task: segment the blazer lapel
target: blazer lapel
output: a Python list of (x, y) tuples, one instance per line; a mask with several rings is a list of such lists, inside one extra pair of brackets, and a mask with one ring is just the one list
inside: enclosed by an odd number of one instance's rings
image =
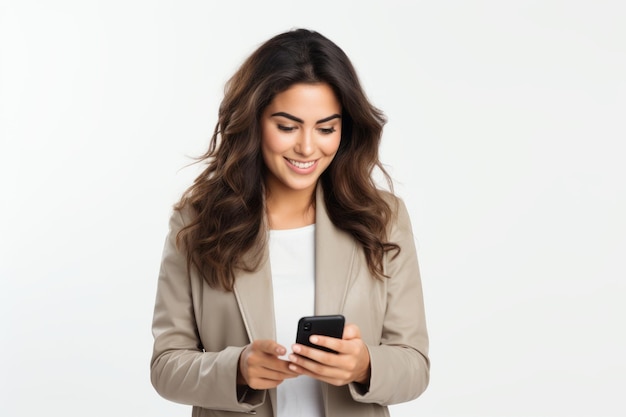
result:
[[(358, 248), (353, 238), (347, 233), (336, 228), (332, 223), (327, 214), (321, 185), (318, 185), (316, 195), (316, 216), (315, 261), (316, 274), (315, 291), (315, 314), (337, 314), (343, 311), (345, 299), (353, 274), (352, 270)], [(256, 271), (250, 272), (240, 271), (235, 281), (234, 291), (250, 340), (265, 339), (276, 340), (275, 326), (273, 292), (268, 247), (264, 246), (260, 266)]]
[(315, 255), (316, 280), (315, 287), (315, 314), (319, 315), (326, 314), (338, 314), (342, 312), (352, 273), (352, 267), (355, 258), (357, 247), (352, 237), (334, 226), (328, 216), (325, 205), (321, 185), (318, 185), (316, 199), (316, 218)]
[[(256, 271), (250, 272), (243, 271), (238, 274), (233, 289), (248, 335), (249, 341), (260, 340), (276, 340), (275, 319), (272, 280), (268, 248), (266, 244), (263, 251), (261, 263)], [(273, 405), (273, 415), (276, 417), (277, 411), (277, 397), (276, 388), (269, 390), (270, 401)]]
[(234, 286), (234, 291), (239, 307), (250, 341), (261, 339), (267, 339), (276, 340), (276, 335), (275, 328), (273, 292), (269, 257), (266, 246), (263, 253), (261, 263), (256, 271), (250, 272), (241, 271), (237, 275)]

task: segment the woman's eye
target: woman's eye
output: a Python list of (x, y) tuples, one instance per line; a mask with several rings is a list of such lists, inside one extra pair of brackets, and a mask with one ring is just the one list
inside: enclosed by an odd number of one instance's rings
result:
[(291, 126), (279, 125), (281, 124), (277, 125), (279, 130), (287, 132), (291, 132), (291, 131), (295, 130), (295, 127)]
[(320, 128), (319, 130), (321, 133), (326, 135), (334, 133), (336, 131), (334, 127), (329, 127), (331, 128)]

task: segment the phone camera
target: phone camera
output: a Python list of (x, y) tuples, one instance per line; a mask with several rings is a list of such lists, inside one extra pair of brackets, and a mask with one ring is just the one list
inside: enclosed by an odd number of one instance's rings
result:
[(310, 322), (306, 322), (303, 327), (303, 330), (306, 331), (311, 331), (312, 325), (312, 323)]

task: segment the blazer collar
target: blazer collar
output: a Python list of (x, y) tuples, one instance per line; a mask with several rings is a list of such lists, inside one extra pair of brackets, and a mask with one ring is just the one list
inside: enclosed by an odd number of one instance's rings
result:
[[(316, 279), (315, 286), (315, 314), (337, 314), (342, 313), (347, 292), (353, 272), (352, 270), (358, 248), (352, 237), (334, 226), (327, 214), (322, 188), (319, 184), (316, 193), (315, 272)], [(274, 312), (274, 304), (272, 283), (268, 249), (265, 240), (261, 262), (257, 270), (250, 272), (239, 272), (234, 285), (234, 291), (250, 340), (263, 339), (276, 339)]]
[(357, 249), (354, 239), (350, 235), (334, 226), (327, 214), (322, 187), (318, 184), (316, 199), (316, 217), (315, 266), (316, 270), (315, 297), (315, 314), (319, 315), (326, 314), (338, 314), (342, 312), (352, 273), (352, 269)]

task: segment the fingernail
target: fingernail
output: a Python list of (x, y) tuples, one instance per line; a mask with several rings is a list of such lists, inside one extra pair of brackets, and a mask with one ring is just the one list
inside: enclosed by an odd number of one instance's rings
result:
[(316, 336), (312, 336), (311, 335), (310, 340), (313, 343), (317, 343), (318, 341), (318, 337)]
[(289, 365), (289, 369), (293, 371), (296, 371), (297, 369), (298, 368), (294, 365)]
[(293, 352), (298, 353), (300, 353), (301, 349), (299, 345), (293, 345), (292, 348)]

